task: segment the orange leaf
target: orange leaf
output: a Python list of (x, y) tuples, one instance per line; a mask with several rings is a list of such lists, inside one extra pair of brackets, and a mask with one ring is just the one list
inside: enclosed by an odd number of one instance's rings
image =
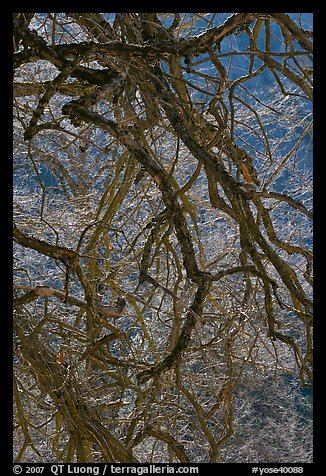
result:
[(242, 164), (241, 167), (241, 172), (243, 176), (247, 183), (253, 183), (254, 181), (249, 171), (248, 167), (244, 164)]
[(60, 351), (57, 354), (56, 361), (60, 366), (63, 362), (64, 360), (64, 352)]

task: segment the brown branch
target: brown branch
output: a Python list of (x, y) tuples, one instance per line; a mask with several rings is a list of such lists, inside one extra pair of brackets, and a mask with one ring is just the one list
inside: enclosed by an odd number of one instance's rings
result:
[(273, 72), (273, 68), (279, 72), (293, 83), (297, 85), (302, 91), (306, 93), (307, 97), (312, 100), (313, 98), (313, 92), (312, 88), (308, 86), (302, 77), (296, 74), (287, 67), (284, 63), (282, 64), (275, 60), (271, 57), (270, 53), (259, 51), (258, 50), (252, 53), (259, 58), (267, 65), (269, 69)]
[[(27, 287), (15, 288), (18, 289), (30, 289), (27, 293), (14, 299), (13, 301), (14, 305), (19, 305), (26, 304), (36, 299), (41, 296), (55, 297), (71, 305), (77, 306), (80, 308), (88, 308), (88, 303), (73, 296), (66, 295), (66, 292), (53, 288), (45, 286), (30, 287), (26, 286)], [(107, 317), (113, 317), (117, 318), (122, 316), (126, 306), (125, 300), (121, 299), (116, 306), (110, 306), (98, 304), (94, 303), (95, 310), (99, 312), (102, 316)]]
[(243, 29), (254, 20), (256, 14), (252, 13), (238, 13), (231, 15), (222, 25), (210, 29), (201, 34), (186, 41), (183, 40), (182, 43), (181, 51), (189, 49), (197, 53), (209, 48), (216, 43), (219, 43), (228, 36), (237, 31), (241, 28)]
[[(38, 35), (35, 31), (31, 31), (26, 25), (20, 25), (14, 20), (14, 28), (20, 28), (21, 35), (23, 42), (35, 52), (36, 51), (40, 58), (44, 59), (50, 62), (60, 70), (71, 66), (72, 62), (69, 60), (54, 47), (49, 46), (43, 38)], [(100, 85), (107, 83), (119, 75), (117, 72), (107, 68), (105, 69), (97, 69), (80, 66), (76, 66), (71, 73), (71, 76), (75, 77), (82, 81), (85, 81), (91, 84)], [(21, 55), (19, 56), (15, 55), (14, 67), (21, 64)], [(31, 59), (29, 55), (26, 56), (29, 62)], [(79, 50), (79, 51), (82, 56), (82, 50)]]
[(145, 383), (153, 377), (157, 378), (160, 375), (170, 369), (176, 364), (187, 347), (190, 341), (191, 333), (195, 326), (196, 320), (196, 316), (201, 316), (203, 311), (204, 304), (210, 288), (210, 282), (206, 279), (202, 279), (196, 292), (193, 302), (191, 306), (191, 310), (187, 313), (186, 318), (179, 337), (175, 346), (171, 352), (160, 362), (145, 370), (137, 374), (136, 378), (141, 385)]
[(13, 18), (16, 25), (16, 28), (14, 28), (14, 50), (17, 50), (22, 38), (21, 31), (21, 27), (22, 25), (26, 25), (28, 26), (33, 17), (35, 13), (13, 13)]
[(275, 192), (270, 192), (256, 191), (250, 190), (252, 191), (248, 192), (248, 196), (260, 196), (266, 198), (273, 198), (280, 201), (284, 201), (294, 208), (298, 209), (300, 211), (310, 218), (313, 219), (313, 212), (311, 212), (305, 208), (305, 206), (301, 203), (295, 200), (287, 195)]
[(101, 14), (97, 13), (75, 12), (77, 13), (67, 13), (67, 16), (72, 17), (82, 28), (86, 28), (89, 35), (95, 39), (100, 42), (106, 42), (115, 37), (115, 32), (111, 26), (109, 22), (107, 22)]
[(171, 434), (155, 427), (150, 426), (144, 429), (147, 434), (160, 440), (166, 443), (171, 451), (176, 455), (180, 463), (191, 463), (186, 452), (182, 444), (175, 439)]
[(303, 49), (310, 53), (313, 53), (313, 47), (312, 43), (308, 40), (307, 36), (307, 32), (305, 32), (295, 24), (295, 22), (285, 13), (267, 13), (268, 16), (278, 23), (282, 24), (292, 35), (298, 42)]
[(71, 249), (64, 247), (56, 245), (49, 244), (48, 242), (27, 235), (17, 228), (17, 227), (14, 223), (13, 236), (14, 240), (19, 244), (24, 247), (30, 248), (35, 250), (54, 259), (58, 259), (66, 264), (76, 262), (78, 259), (78, 254)]
[[(31, 96), (43, 94), (51, 83), (53, 81), (46, 81), (44, 82), (15, 82), (13, 85), (13, 91), (14, 97)], [(95, 90), (96, 85), (89, 85), (76, 81), (75, 82), (62, 84), (58, 85), (57, 90), (60, 94), (71, 96), (79, 96), (91, 93)]]

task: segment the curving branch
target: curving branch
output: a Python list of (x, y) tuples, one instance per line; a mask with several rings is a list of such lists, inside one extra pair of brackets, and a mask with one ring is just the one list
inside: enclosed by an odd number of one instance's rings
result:
[[(13, 302), (15, 306), (29, 303), (41, 296), (48, 297), (54, 297), (64, 302), (78, 307), (82, 309), (87, 309), (89, 306), (87, 302), (79, 299), (73, 296), (67, 296), (65, 291), (63, 291), (53, 288), (45, 286), (28, 287), (15, 287), (15, 289), (28, 289), (29, 291), (23, 295), (16, 298), (14, 298)], [(94, 305), (96, 311), (104, 317), (111, 317), (118, 318), (122, 316), (125, 310), (126, 306), (126, 300), (123, 298), (118, 298), (117, 302), (115, 306), (110, 306), (98, 304)]]
[(193, 302), (190, 307), (190, 311), (188, 312), (180, 334), (176, 344), (173, 349), (163, 360), (149, 368), (139, 373), (136, 377), (140, 385), (142, 385), (152, 378), (157, 378), (163, 373), (171, 369), (175, 365), (177, 364), (183, 353), (186, 350), (191, 338), (191, 334), (195, 326), (197, 317), (202, 315), (205, 303), (205, 301), (210, 289), (210, 282), (206, 279), (202, 279), (198, 286)]
[(303, 204), (297, 201), (288, 195), (275, 192), (268, 192), (251, 190), (248, 194), (247, 193), (248, 197), (260, 196), (266, 198), (273, 198), (279, 201), (284, 201), (294, 208), (298, 209), (300, 211), (310, 218), (313, 219), (313, 212), (309, 211)]

